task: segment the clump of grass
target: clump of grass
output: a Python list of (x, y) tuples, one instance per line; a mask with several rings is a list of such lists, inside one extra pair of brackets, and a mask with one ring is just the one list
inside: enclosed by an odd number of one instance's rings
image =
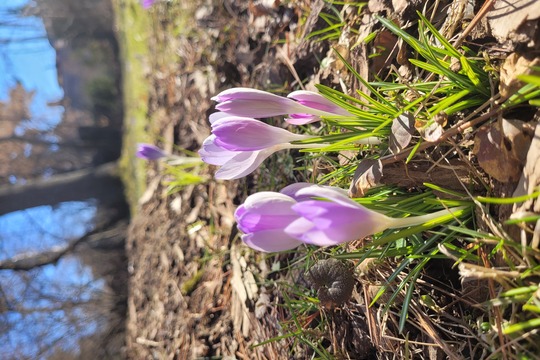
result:
[[(182, 164), (173, 165), (165, 163), (162, 172), (165, 178), (163, 183), (166, 187), (166, 194), (171, 195), (180, 191), (187, 186), (195, 185), (203, 183), (208, 180), (206, 176), (202, 175), (203, 163), (199, 161), (195, 161)], [(192, 158), (195, 160), (200, 160), (196, 158)]]

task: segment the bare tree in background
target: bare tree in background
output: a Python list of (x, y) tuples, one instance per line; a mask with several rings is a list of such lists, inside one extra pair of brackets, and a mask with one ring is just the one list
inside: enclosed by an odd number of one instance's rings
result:
[[(49, 105), (64, 107), (60, 124), (48, 124), (49, 119), (37, 117), (29, 110), (35, 95), (33, 89), (26, 89), (19, 81), (9, 90), (9, 98), (0, 101), (0, 221), (5, 218), (19, 225), (18, 234), (0, 235), (0, 343), (12, 345), (2, 347), (2, 358), (18, 359), (44, 357), (53, 359), (86, 358), (118, 358), (123, 341), (127, 278), (124, 242), (129, 214), (125, 200), (116, 162), (120, 152), (122, 117), (117, 47), (112, 27), (113, 21), (110, 1), (38, 0), (19, 12), (27, 15), (38, 14), (43, 16), (48, 38), (56, 51), (59, 82), (64, 88), (65, 97)], [(44, 206), (52, 213), (58, 212), (61, 219), (55, 220), (54, 227), (39, 215)], [(84, 218), (85, 206), (94, 209), (91, 218)], [(84, 232), (74, 235), (71, 230), (83, 226)], [(64, 206), (73, 202), (81, 204), (79, 208)], [(23, 346), (34, 348), (30, 354)], [(19, 247), (21, 242), (27, 243), (27, 247)]]

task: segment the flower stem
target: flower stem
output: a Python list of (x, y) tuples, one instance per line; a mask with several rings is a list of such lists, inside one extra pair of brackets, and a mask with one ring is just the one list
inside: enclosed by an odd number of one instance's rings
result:
[(446, 216), (467, 208), (467, 206), (461, 206), (452, 208), (441, 210), (431, 214), (427, 214), (418, 216), (414, 216), (403, 218), (390, 218), (392, 222), (389, 228), (400, 228), (418, 225), (423, 224), (436, 219), (440, 217)]
[(328, 144), (288, 144), (286, 148), (291, 149), (302, 149), (319, 148), (323, 148), (329, 146)]
[[(303, 149), (316, 148), (324, 148), (330, 146), (331, 146), (331, 144), (323, 143), (312, 143), (308, 144), (290, 144), (287, 148)], [(376, 145), (381, 144), (381, 140), (377, 137), (369, 137), (354, 141), (355, 144), (368, 145)], [(315, 137), (307, 135), (305, 139), (309, 139)]]

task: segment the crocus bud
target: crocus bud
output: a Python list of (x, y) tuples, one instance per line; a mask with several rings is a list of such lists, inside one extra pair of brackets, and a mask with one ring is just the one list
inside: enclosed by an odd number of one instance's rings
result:
[(163, 150), (156, 146), (151, 144), (142, 143), (138, 143), (137, 146), (136, 156), (142, 159), (149, 160), (157, 160), (161, 158), (167, 157), (167, 155)]
[(212, 134), (204, 141), (199, 153), (201, 160), (209, 164), (222, 166), (215, 174), (216, 179), (232, 180), (243, 177), (256, 170), (262, 162), (276, 151), (293, 148), (313, 148), (327, 145), (315, 144), (306, 145), (290, 143), (294, 141), (310, 138), (308, 135), (294, 134), (284, 129), (272, 126), (255, 119), (228, 115), (214, 117), (211, 124)]
[(336, 114), (319, 109), (323, 105), (317, 104), (318, 107), (310, 107), (288, 98), (279, 96), (271, 93), (259, 90), (247, 88), (234, 88), (223, 91), (211, 99), (218, 102), (216, 109), (231, 115), (252, 117), (253, 118), (263, 118), (289, 114), (309, 114), (319, 116), (335, 116)]
[(240, 206), (235, 214), (239, 229), (245, 233), (242, 238), (247, 245), (257, 250), (269, 252), (287, 250), (304, 243), (320, 246), (330, 246), (365, 237), (388, 229), (418, 225), (441, 217), (451, 215), (453, 211), (463, 210), (464, 206), (425, 215), (402, 218), (392, 218), (372, 210), (368, 209), (348, 198), (345, 191), (335, 187), (314, 185), (305, 183), (297, 183), (284, 188), (280, 193), (272, 192), (265, 192), (249, 196), (244, 204)]
[[(313, 109), (317, 109), (325, 112), (331, 114), (345, 116), (353, 116), (352, 114), (319, 94), (314, 92), (300, 90), (290, 93), (287, 97), (295, 100), (300, 104)], [(320, 120), (319, 116), (307, 113), (291, 113), (289, 118), (285, 120), (294, 125), (300, 125), (314, 122)]]
[[(298, 246), (303, 243), (323, 246), (334, 245), (378, 232), (388, 227), (389, 218), (383, 215), (365, 208), (350, 200), (341, 189), (304, 183), (299, 183), (284, 188), (281, 193), (271, 192), (265, 192), (253, 194), (246, 199), (245, 203), (238, 208), (235, 214), (239, 229), (245, 233), (242, 238), (247, 245), (257, 250), (269, 252), (287, 250)], [(326, 200), (312, 200), (322, 198)]]
[[(214, 165), (223, 166), (214, 174), (217, 179), (229, 180), (244, 177), (252, 172), (268, 157), (276, 151), (287, 149), (307, 149), (322, 148), (328, 146), (327, 144), (312, 144), (292, 143), (294, 142), (311, 138), (311, 135), (295, 134), (284, 129), (272, 126), (256, 119), (229, 115), (224, 116), (223, 113), (215, 113), (221, 115), (211, 116), (211, 122), (212, 134), (204, 142), (199, 154), (203, 162)], [(376, 138), (370, 137), (360, 141), (365, 144), (375, 144), (381, 142)]]
[(236, 151), (247, 151), (260, 150), (281, 144), (289, 143), (293, 141), (309, 138), (309, 136), (304, 135), (294, 134), (284, 129), (269, 125), (261, 121), (250, 118), (230, 116), (218, 120), (212, 123), (212, 132), (216, 137), (215, 143), (224, 149)]

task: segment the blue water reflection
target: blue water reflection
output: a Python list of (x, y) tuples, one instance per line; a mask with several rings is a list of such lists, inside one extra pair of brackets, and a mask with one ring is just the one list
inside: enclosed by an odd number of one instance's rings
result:
[[(94, 278), (91, 267), (85, 264), (76, 256), (62, 257), (56, 264), (47, 265), (28, 271), (18, 271), (4, 270), (0, 271), (0, 342), (3, 354), (16, 358), (44, 358), (58, 347), (65, 351), (77, 352), (80, 339), (92, 334), (102, 325), (103, 319), (95, 312), (96, 300), (105, 290), (105, 280)], [(0, 217), (0, 261), (18, 256), (27, 256), (33, 253), (54, 249), (82, 236), (93, 228), (93, 222), (96, 212), (95, 201), (62, 203), (55, 207), (43, 206), (12, 213)]]

